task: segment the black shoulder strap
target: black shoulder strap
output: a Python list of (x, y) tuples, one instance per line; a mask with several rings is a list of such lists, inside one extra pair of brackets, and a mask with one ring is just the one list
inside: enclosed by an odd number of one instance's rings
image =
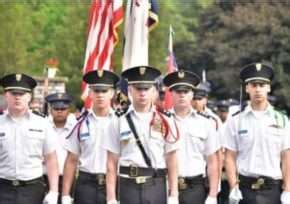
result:
[(129, 112), (126, 116), (126, 118), (128, 122), (129, 126), (132, 131), (135, 138), (138, 146), (146, 163), (148, 167), (152, 168), (152, 164), (150, 159), (146, 153), (144, 148), (137, 134), (135, 127), (131, 118), (130, 114)]

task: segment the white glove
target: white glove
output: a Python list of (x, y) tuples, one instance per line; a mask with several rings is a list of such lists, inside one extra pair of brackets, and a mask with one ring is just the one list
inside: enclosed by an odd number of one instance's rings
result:
[(118, 204), (118, 201), (116, 200), (111, 200), (107, 201), (107, 204)]
[(168, 199), (168, 200), (167, 204), (179, 204), (179, 202), (178, 197), (169, 196)]
[(48, 194), (47, 193), (43, 201), (43, 204), (57, 204), (58, 200), (58, 192), (49, 191)]
[(64, 196), (62, 196), (61, 201), (62, 204), (72, 204), (73, 203), (73, 199), (68, 195)]
[(280, 199), (282, 203), (283, 204), (290, 204), (290, 192), (284, 191), (283, 191), (281, 195)]
[(229, 197), (229, 204), (238, 204), (240, 200), (242, 200), (243, 199), (242, 194), (240, 190), (238, 185), (236, 185), (231, 191)]
[(217, 198), (215, 197), (208, 196), (206, 199), (205, 204), (217, 204)]

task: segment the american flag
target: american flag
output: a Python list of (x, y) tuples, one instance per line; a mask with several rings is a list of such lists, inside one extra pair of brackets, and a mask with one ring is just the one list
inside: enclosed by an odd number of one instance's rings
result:
[[(84, 65), (83, 70), (83, 74), (84, 74), (92, 70), (100, 69), (107, 70), (112, 70), (112, 56), (114, 48), (118, 41), (118, 37), (117, 28), (122, 22), (123, 18), (123, 0), (92, 0), (91, 6), (89, 14), (88, 31), (87, 44)], [(91, 103), (88, 97), (88, 85), (83, 82), (82, 85), (82, 98), (85, 102), (85, 107), (90, 107)]]

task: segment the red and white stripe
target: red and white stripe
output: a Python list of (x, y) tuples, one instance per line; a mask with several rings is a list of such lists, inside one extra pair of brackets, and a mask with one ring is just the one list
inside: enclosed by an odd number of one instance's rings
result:
[[(89, 16), (88, 35), (84, 66), (83, 69), (83, 75), (90, 71), (98, 69), (107, 70), (112, 70), (112, 56), (114, 48), (118, 41), (118, 37), (117, 28), (122, 22), (123, 18), (123, 0), (93, 0), (91, 6)], [(88, 97), (88, 85), (83, 82), (82, 85), (82, 98), (85, 102), (85, 107), (90, 107), (91, 103)]]

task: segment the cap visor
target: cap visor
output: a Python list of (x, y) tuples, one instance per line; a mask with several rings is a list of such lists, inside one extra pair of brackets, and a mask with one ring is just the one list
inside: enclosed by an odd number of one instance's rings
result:
[(68, 108), (69, 106), (69, 104), (64, 102), (58, 101), (60, 102), (55, 102), (51, 104), (51, 107), (54, 108)]
[(132, 84), (135, 88), (140, 89), (148, 89), (152, 87), (153, 85), (153, 83), (135, 83), (137, 84)]
[(172, 90), (175, 91), (189, 91), (193, 90), (193, 88), (189, 86), (183, 85), (176, 85), (178, 86), (174, 86), (170, 89)]
[(8, 91), (12, 93), (19, 94), (29, 93), (30, 91), (29, 90), (19, 89), (9, 89), (5, 90)]
[(94, 91), (106, 91), (110, 89), (111, 88), (113, 87), (105, 86), (90, 86), (90, 88)]

